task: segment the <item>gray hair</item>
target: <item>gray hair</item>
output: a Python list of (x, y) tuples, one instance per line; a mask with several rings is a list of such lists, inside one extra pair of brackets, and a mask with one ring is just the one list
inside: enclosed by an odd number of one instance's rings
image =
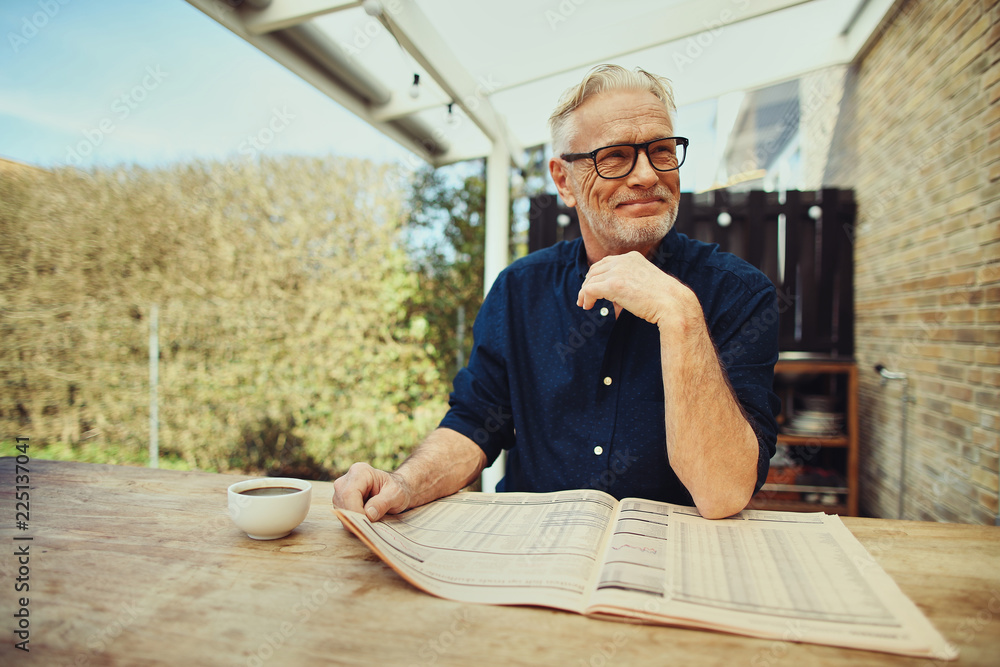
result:
[(575, 135), (576, 128), (571, 114), (587, 99), (598, 94), (615, 91), (644, 91), (649, 92), (662, 101), (673, 125), (676, 109), (672, 87), (668, 79), (650, 73), (640, 68), (632, 71), (615, 64), (602, 64), (591, 69), (580, 83), (566, 90), (562, 95), (556, 108), (548, 119), (553, 143), (553, 153), (557, 155), (568, 150), (569, 144)]

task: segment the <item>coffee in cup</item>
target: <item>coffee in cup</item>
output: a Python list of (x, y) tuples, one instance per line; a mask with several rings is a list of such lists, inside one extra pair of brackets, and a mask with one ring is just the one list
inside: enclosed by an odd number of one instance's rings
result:
[(257, 478), (234, 483), (228, 489), (228, 504), (229, 514), (238, 527), (245, 531), (249, 537), (259, 540), (279, 539), (286, 536), (302, 523), (308, 513), (311, 500), (311, 485), (308, 481), (291, 478)]

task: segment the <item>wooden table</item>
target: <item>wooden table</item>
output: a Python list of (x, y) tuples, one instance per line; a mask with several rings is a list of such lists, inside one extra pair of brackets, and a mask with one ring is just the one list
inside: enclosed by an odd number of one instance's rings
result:
[[(932, 661), (821, 646), (762, 640), (708, 632), (600, 621), (549, 609), (462, 604), (435, 598), (410, 587), (344, 530), (330, 511), (332, 483), (314, 483), (312, 508), (305, 522), (285, 539), (260, 542), (249, 539), (232, 524), (226, 512), (226, 489), (238, 476), (34, 460), (30, 461), (30, 519), (28, 531), (14, 528), (14, 458), (0, 459), (3, 553), (1, 560), (4, 640), (0, 660), (3, 665), (300, 665), (323, 664), (408, 665), (746, 665), (756, 667), (815, 665), (932, 665)], [(1000, 665), (1000, 528), (845, 517), (845, 523), (948, 639), (962, 649), (959, 665)], [(28, 596), (30, 654), (13, 648), (19, 595)], [(12, 591), (19, 566), (14, 550), (29, 544), (29, 594)]]

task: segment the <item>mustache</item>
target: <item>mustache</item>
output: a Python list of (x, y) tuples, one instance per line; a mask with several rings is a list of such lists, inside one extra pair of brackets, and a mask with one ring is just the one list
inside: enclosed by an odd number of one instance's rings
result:
[(675, 199), (671, 191), (666, 187), (661, 185), (657, 185), (645, 191), (629, 191), (616, 193), (610, 198), (609, 203), (612, 209), (621, 204), (644, 200), (654, 198), (662, 199), (669, 204), (673, 204)]

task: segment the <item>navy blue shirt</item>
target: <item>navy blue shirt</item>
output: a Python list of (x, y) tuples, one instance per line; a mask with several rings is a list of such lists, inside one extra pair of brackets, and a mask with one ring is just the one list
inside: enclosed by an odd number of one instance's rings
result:
[[(470, 438), (483, 449), (490, 465), (504, 448), (508, 450), (507, 469), (499, 490), (542, 492), (581, 488), (601, 489), (618, 498), (639, 497), (693, 506), (691, 496), (670, 467), (667, 457), (659, 328), (623, 310), (616, 321), (612, 302), (601, 300), (588, 312), (575, 304), (589, 265), (581, 238), (532, 253), (508, 266), (496, 279), (474, 323), (474, 346), (467, 366), (456, 375), (450, 410), (440, 424)], [(651, 258), (656, 265), (691, 288), (700, 300), (710, 333), (737, 398), (759, 439), (757, 491), (763, 483), (775, 448), (778, 399), (772, 391), (773, 369), (778, 353), (778, 314), (775, 289), (766, 276), (743, 260), (671, 230)]]

